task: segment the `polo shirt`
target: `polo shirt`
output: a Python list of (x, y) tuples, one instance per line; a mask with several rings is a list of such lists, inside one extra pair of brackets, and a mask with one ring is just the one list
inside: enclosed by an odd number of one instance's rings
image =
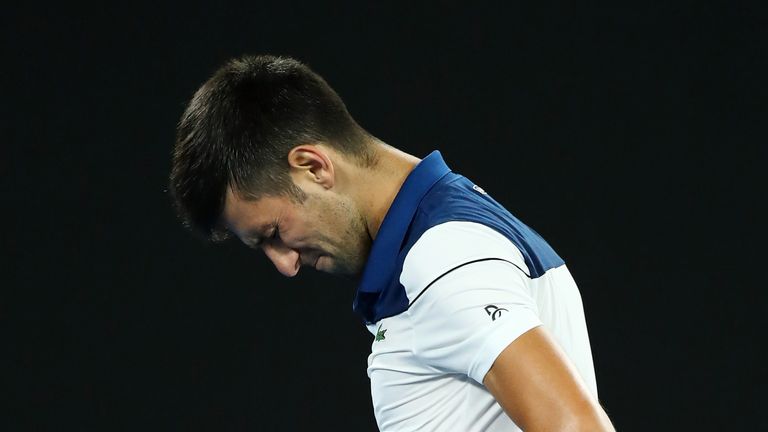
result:
[(516, 218), (478, 186), (448, 168), (439, 152), (435, 151), (421, 161), (405, 180), (381, 224), (356, 292), (353, 307), (374, 337), (368, 367), (374, 412), (381, 431), (512, 431), (519, 430), (483, 385), (483, 379), (497, 357), (513, 340), (534, 327), (544, 325), (574, 364), (590, 390), (597, 396), (594, 368), (580, 293), (563, 261), (540, 235)]

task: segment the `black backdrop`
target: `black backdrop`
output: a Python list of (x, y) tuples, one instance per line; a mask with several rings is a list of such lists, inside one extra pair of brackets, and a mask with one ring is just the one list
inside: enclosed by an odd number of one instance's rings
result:
[(767, 196), (758, 176), (766, 161), (766, 16), (749, 4), (715, 7), (692, 1), (658, 6), (581, 5), (570, 1), (473, 7), (415, 2), (251, 2), (244, 4), (65, 5), (32, 4), (3, 13), (2, 122), (3, 233), (2, 288), (2, 430), (375, 430), (365, 368), (371, 337), (350, 310), (354, 283), (308, 272), (292, 280), (281, 278), (263, 257), (233, 242), (219, 247), (202, 244), (181, 228), (164, 193), (175, 124), (193, 91), (226, 59), (246, 53), (290, 54), (308, 63), (335, 87), (360, 123), (378, 137), (419, 157), (439, 148), (454, 170), (470, 177), (546, 238), (566, 260), (582, 291), (591, 335), (601, 399), (619, 430), (765, 430), (766, 370), (764, 315), (768, 310), (758, 231), (765, 222), (761, 208)]

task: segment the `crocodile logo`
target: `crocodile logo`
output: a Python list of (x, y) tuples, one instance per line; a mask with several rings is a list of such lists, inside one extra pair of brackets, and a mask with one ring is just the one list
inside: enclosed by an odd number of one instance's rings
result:
[(376, 337), (375, 335), (375, 340), (376, 342), (380, 341), (385, 340), (385, 334), (387, 331), (387, 329), (383, 329), (382, 331), (382, 325), (380, 324), (377, 330)]

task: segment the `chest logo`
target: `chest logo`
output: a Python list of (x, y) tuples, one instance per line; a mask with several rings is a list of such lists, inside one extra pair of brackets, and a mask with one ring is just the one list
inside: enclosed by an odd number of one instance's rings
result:
[(492, 321), (495, 321), (500, 315), (501, 317), (502, 312), (508, 312), (508, 310), (504, 308), (500, 308), (496, 306), (491, 304), (492, 305), (488, 305), (484, 308), (487, 314), (491, 317)]
[(385, 340), (385, 334), (387, 331), (387, 329), (383, 329), (382, 331), (382, 325), (380, 324), (377, 330), (376, 337), (375, 335), (375, 340), (376, 342), (380, 341)]

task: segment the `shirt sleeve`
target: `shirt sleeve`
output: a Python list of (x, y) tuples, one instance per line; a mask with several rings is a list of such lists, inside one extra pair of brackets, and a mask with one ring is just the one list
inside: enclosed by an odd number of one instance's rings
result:
[(524, 333), (541, 324), (536, 304), (530, 293), (530, 283), (522, 256), (512, 242), (488, 227), (471, 222), (450, 222), (433, 228), (426, 232), (414, 246), (406, 259), (401, 279), (411, 302), (409, 312), (414, 328), (414, 352), (427, 365), (443, 372), (464, 374), (481, 383), (497, 357), (511, 342)]

